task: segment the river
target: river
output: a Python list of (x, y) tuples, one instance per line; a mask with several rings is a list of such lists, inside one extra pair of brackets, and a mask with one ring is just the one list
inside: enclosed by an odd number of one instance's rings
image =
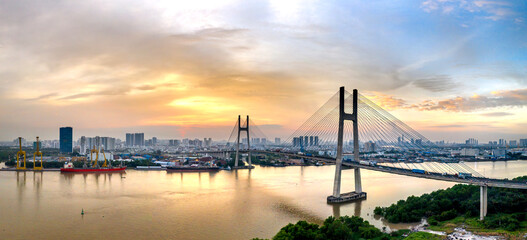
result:
[[(0, 172), (0, 239), (203, 239), (249, 239), (255, 237), (270, 238), (282, 227), (288, 223), (305, 219), (319, 224), (329, 215), (359, 215), (378, 227), (397, 229), (410, 226), (403, 224), (389, 224), (373, 217), (373, 209), (377, 206), (386, 206), (412, 195), (419, 195), (452, 186), (453, 183), (395, 175), (365, 170), (361, 171), (363, 188), (368, 194), (368, 198), (360, 202), (341, 205), (328, 205), (325, 198), (331, 194), (334, 174), (334, 166), (282, 167), (257, 167), (253, 170), (223, 171), (216, 173), (168, 173), (164, 171), (144, 171), (128, 170), (124, 173), (102, 174), (63, 174), (59, 172)], [(466, 164), (488, 177), (511, 178), (527, 174), (527, 161), (510, 161), (506, 162), (474, 162)], [(344, 170), (342, 178), (342, 192), (353, 191), (353, 170)]]

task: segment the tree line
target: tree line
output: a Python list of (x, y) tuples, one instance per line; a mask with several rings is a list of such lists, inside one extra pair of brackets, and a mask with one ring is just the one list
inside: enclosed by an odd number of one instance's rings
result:
[[(432, 225), (436, 225), (440, 221), (444, 221), (453, 219), (459, 216), (472, 217), (479, 216), (480, 196), (480, 187), (471, 185), (458, 184), (450, 188), (436, 191), (429, 194), (424, 194), (420, 196), (411, 196), (388, 207), (376, 207), (373, 213), (383, 217), (390, 222), (394, 223), (405, 222), (417, 222), (424, 218), (428, 218), (428, 222)], [(488, 217), (483, 221), (483, 225), (487, 228), (503, 228), (510, 231), (516, 230), (520, 228), (520, 222), (526, 221), (527, 203), (527, 190), (498, 188), (488, 188)], [(527, 181), (527, 175), (513, 179), (519, 181)]]

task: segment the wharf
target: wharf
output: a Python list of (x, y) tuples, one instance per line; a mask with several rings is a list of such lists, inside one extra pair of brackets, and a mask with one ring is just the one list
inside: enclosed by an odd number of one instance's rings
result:
[(10, 171), (27, 172), (34, 172), (51, 171), (60, 171), (60, 168), (45, 168), (41, 170), (35, 170), (31, 168), (24, 169), (8, 168), (2, 168), (0, 171)]
[(253, 169), (256, 167), (252, 166), (239, 166), (237, 167), (233, 166), (232, 169)]
[(341, 203), (354, 201), (362, 199), (366, 199), (367, 195), (366, 192), (357, 193), (354, 191), (355, 192), (350, 192), (341, 194), (340, 197), (328, 196), (327, 199), (327, 203)]

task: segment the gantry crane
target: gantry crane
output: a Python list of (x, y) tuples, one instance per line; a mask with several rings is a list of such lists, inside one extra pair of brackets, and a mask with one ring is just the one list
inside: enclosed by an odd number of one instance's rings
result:
[[(98, 158), (99, 152), (95, 147), (95, 146), (92, 147), (94, 148), (90, 150), (90, 166), (91, 164), (93, 168), (94, 167), (98, 166)], [(93, 157), (93, 153), (96, 153), (96, 157), (94, 161)]]
[[(19, 151), (17, 153), (17, 162), (16, 169), (19, 170), (26, 170), (26, 152), (22, 150), (22, 146), (21, 142), (22, 138), (20, 136), (19, 139)], [(20, 156), (23, 155), (23, 166), (21, 166), (20, 161)]]
[[(103, 163), (102, 167), (107, 167), (107, 162), (110, 162), (108, 161), (107, 160), (107, 159), (105, 155), (104, 148), (101, 148), (102, 153), (104, 158), (104, 165)], [(111, 162), (110, 165), (111, 167)]]
[[(33, 156), (34, 157), (33, 166), (33, 170), (37, 171), (38, 170), (43, 170), (43, 155), (41, 151), (40, 150), (39, 138), (37, 135), (36, 140), (37, 138), (36, 145), (36, 151)], [(40, 156), (40, 166), (38, 167), (37, 168), (36, 161), (37, 156)]]

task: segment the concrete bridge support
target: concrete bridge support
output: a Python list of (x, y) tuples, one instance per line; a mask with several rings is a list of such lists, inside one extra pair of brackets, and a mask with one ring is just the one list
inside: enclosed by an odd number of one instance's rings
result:
[(353, 114), (349, 114), (345, 112), (345, 105), (344, 87), (341, 87), (339, 94), (339, 119), (338, 140), (337, 147), (336, 166), (334, 184), (333, 195), (327, 198), (327, 203), (335, 203), (346, 202), (366, 198), (366, 193), (362, 192), (360, 169), (356, 168), (354, 169), (355, 175), (355, 191), (349, 193), (341, 194), (340, 190), (341, 186), (342, 162), (343, 143), (344, 127), (344, 121), (349, 120), (353, 121), (353, 130), (354, 152), (354, 161), (359, 161), (359, 143), (357, 110), (358, 106), (358, 92), (355, 88), (353, 91)]
[[(252, 163), (250, 145), (249, 123), (249, 117), (247, 114), (246, 127), (242, 127), (241, 124), (241, 117), (239, 114), (238, 119), (238, 131), (237, 136), (236, 151), (235, 164), (234, 168), (246, 168), (251, 169), (253, 168)], [(247, 135), (248, 158), (248, 162), (249, 166), (247, 167), (239, 167), (239, 156), (240, 136), (240, 132), (242, 131), (246, 131)]]
[(487, 210), (488, 202), (487, 198), (488, 192), (487, 194), (488, 188), (487, 186), (480, 186), (480, 220), (484, 220), (484, 219), (487, 214)]

